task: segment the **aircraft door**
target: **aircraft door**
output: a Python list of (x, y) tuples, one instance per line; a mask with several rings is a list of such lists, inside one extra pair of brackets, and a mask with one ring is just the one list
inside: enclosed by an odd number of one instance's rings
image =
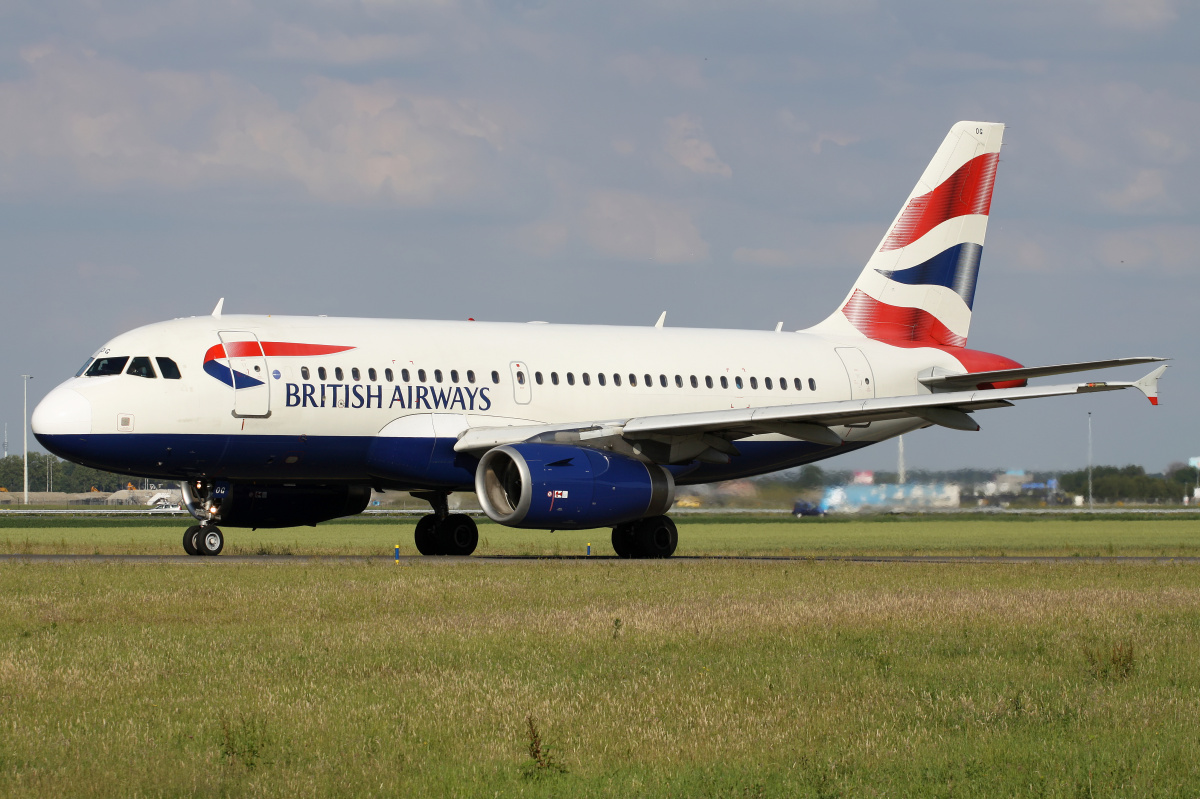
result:
[(527, 365), (523, 362), (517, 362), (515, 361), (510, 363), (510, 371), (513, 382), (514, 398), (517, 404), (528, 404), (531, 400), (531, 386), (532, 378)]
[(869, 399), (875, 397), (875, 389), (872, 381), (873, 375), (870, 365), (862, 351), (856, 348), (835, 348), (846, 370), (850, 385), (851, 399)]
[(230, 372), (230, 382), (233, 388), (233, 415), (238, 418), (264, 418), (270, 416), (270, 390), (267, 363), (263, 349), (255, 334), (243, 331), (221, 331), (217, 334), (221, 339)]

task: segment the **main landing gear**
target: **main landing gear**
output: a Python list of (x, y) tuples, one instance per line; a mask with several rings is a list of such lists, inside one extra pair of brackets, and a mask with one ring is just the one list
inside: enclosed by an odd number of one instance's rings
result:
[(613, 528), (612, 539), (612, 546), (618, 557), (646, 559), (671, 557), (676, 549), (678, 541), (677, 527), (671, 518), (665, 515), (646, 518), (621, 524)]
[(207, 525), (194, 525), (186, 530), (183, 537), (183, 546), (188, 556), (214, 556), (220, 554), (224, 546), (223, 534), (216, 526), (209, 524)]
[(434, 512), (421, 518), (417, 524), (414, 536), (416, 547), (421, 554), (428, 556), (439, 555), (468, 556), (474, 552), (478, 543), (478, 531), (474, 520), (464, 514), (450, 514), (447, 501), (448, 493), (440, 492), (413, 492), (412, 496), (429, 502)]

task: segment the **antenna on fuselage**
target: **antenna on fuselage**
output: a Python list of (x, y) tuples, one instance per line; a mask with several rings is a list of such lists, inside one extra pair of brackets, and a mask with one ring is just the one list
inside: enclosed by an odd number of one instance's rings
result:
[(224, 298), (220, 298), (213, 311), (211, 315), (215, 318), (221, 318)]
[(654, 326), (654, 327), (659, 329), (663, 328), (666, 319), (667, 311), (664, 310), (660, 315)]

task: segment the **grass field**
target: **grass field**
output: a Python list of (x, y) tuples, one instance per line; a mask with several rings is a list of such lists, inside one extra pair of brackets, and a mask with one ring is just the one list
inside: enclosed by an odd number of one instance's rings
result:
[[(625, 562), (599, 559), (404, 565), (310, 561), (278, 565), (0, 564), (0, 796), (1063, 796), (1192, 796), (1200, 791), (1200, 566), (1108, 563), (942, 565), (716, 561)], [(952, 521), (801, 525), (829, 549), (857, 542), (909, 550), (914, 540), (971, 551), (989, 547), (1011, 527), (1006, 546), (1083, 545), (1067, 522), (995, 522), (958, 533)], [(694, 525), (705, 547), (721, 548), (743, 540), (762, 548), (794, 526), (719, 523)], [(1167, 533), (1121, 521), (1103, 532), (1118, 550), (1125, 523), (1141, 547), (1195, 547), (1195, 522), (1169, 522)], [(135, 548), (173, 545), (173, 527), (108, 528), (104, 540)], [(332, 525), (356, 548), (394, 541), (396, 526)], [(46, 543), (87, 552), (98, 529), (63, 526)], [(292, 539), (288, 546), (329, 547), (318, 539)], [(8, 538), (53, 528), (3, 529)]]
[[(901, 554), (1184, 555), (1200, 556), (1200, 516), (1065, 517), (940, 515), (925, 517), (827, 519), (759, 518), (748, 524), (745, 518), (684, 516), (679, 518), (679, 555), (773, 555)], [(0, 554), (182, 554), (182, 532), (190, 522), (184, 519), (66, 519), (55, 517), (0, 517)], [(390, 555), (399, 544), (402, 554), (416, 554), (412, 534), (415, 518), (363, 519), (323, 524), (317, 527), (276, 530), (225, 529), (227, 554)], [(583, 555), (590, 541), (594, 555), (612, 555), (609, 530), (557, 531), (515, 530), (481, 519), (479, 555)]]

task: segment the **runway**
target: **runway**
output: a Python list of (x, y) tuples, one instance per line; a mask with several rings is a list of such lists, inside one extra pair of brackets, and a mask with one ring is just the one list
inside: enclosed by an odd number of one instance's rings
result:
[(401, 556), (398, 560), (391, 556), (230, 555), (207, 557), (140, 555), (53, 554), (0, 554), (0, 563), (46, 563), (61, 564), (84, 563), (110, 563), (207, 567), (226, 565), (286, 565), (361, 564), (413, 566), (417, 565), (446, 566), (480, 564), (514, 564), (540, 561), (621, 563), (757, 562), (917, 564), (1066, 564), (1070, 563), (1111, 564), (1200, 565), (1199, 556), (1033, 556), (873, 555), (769, 556), (677, 556), (661, 561), (622, 560), (614, 556), (486, 556), (450, 557)]

